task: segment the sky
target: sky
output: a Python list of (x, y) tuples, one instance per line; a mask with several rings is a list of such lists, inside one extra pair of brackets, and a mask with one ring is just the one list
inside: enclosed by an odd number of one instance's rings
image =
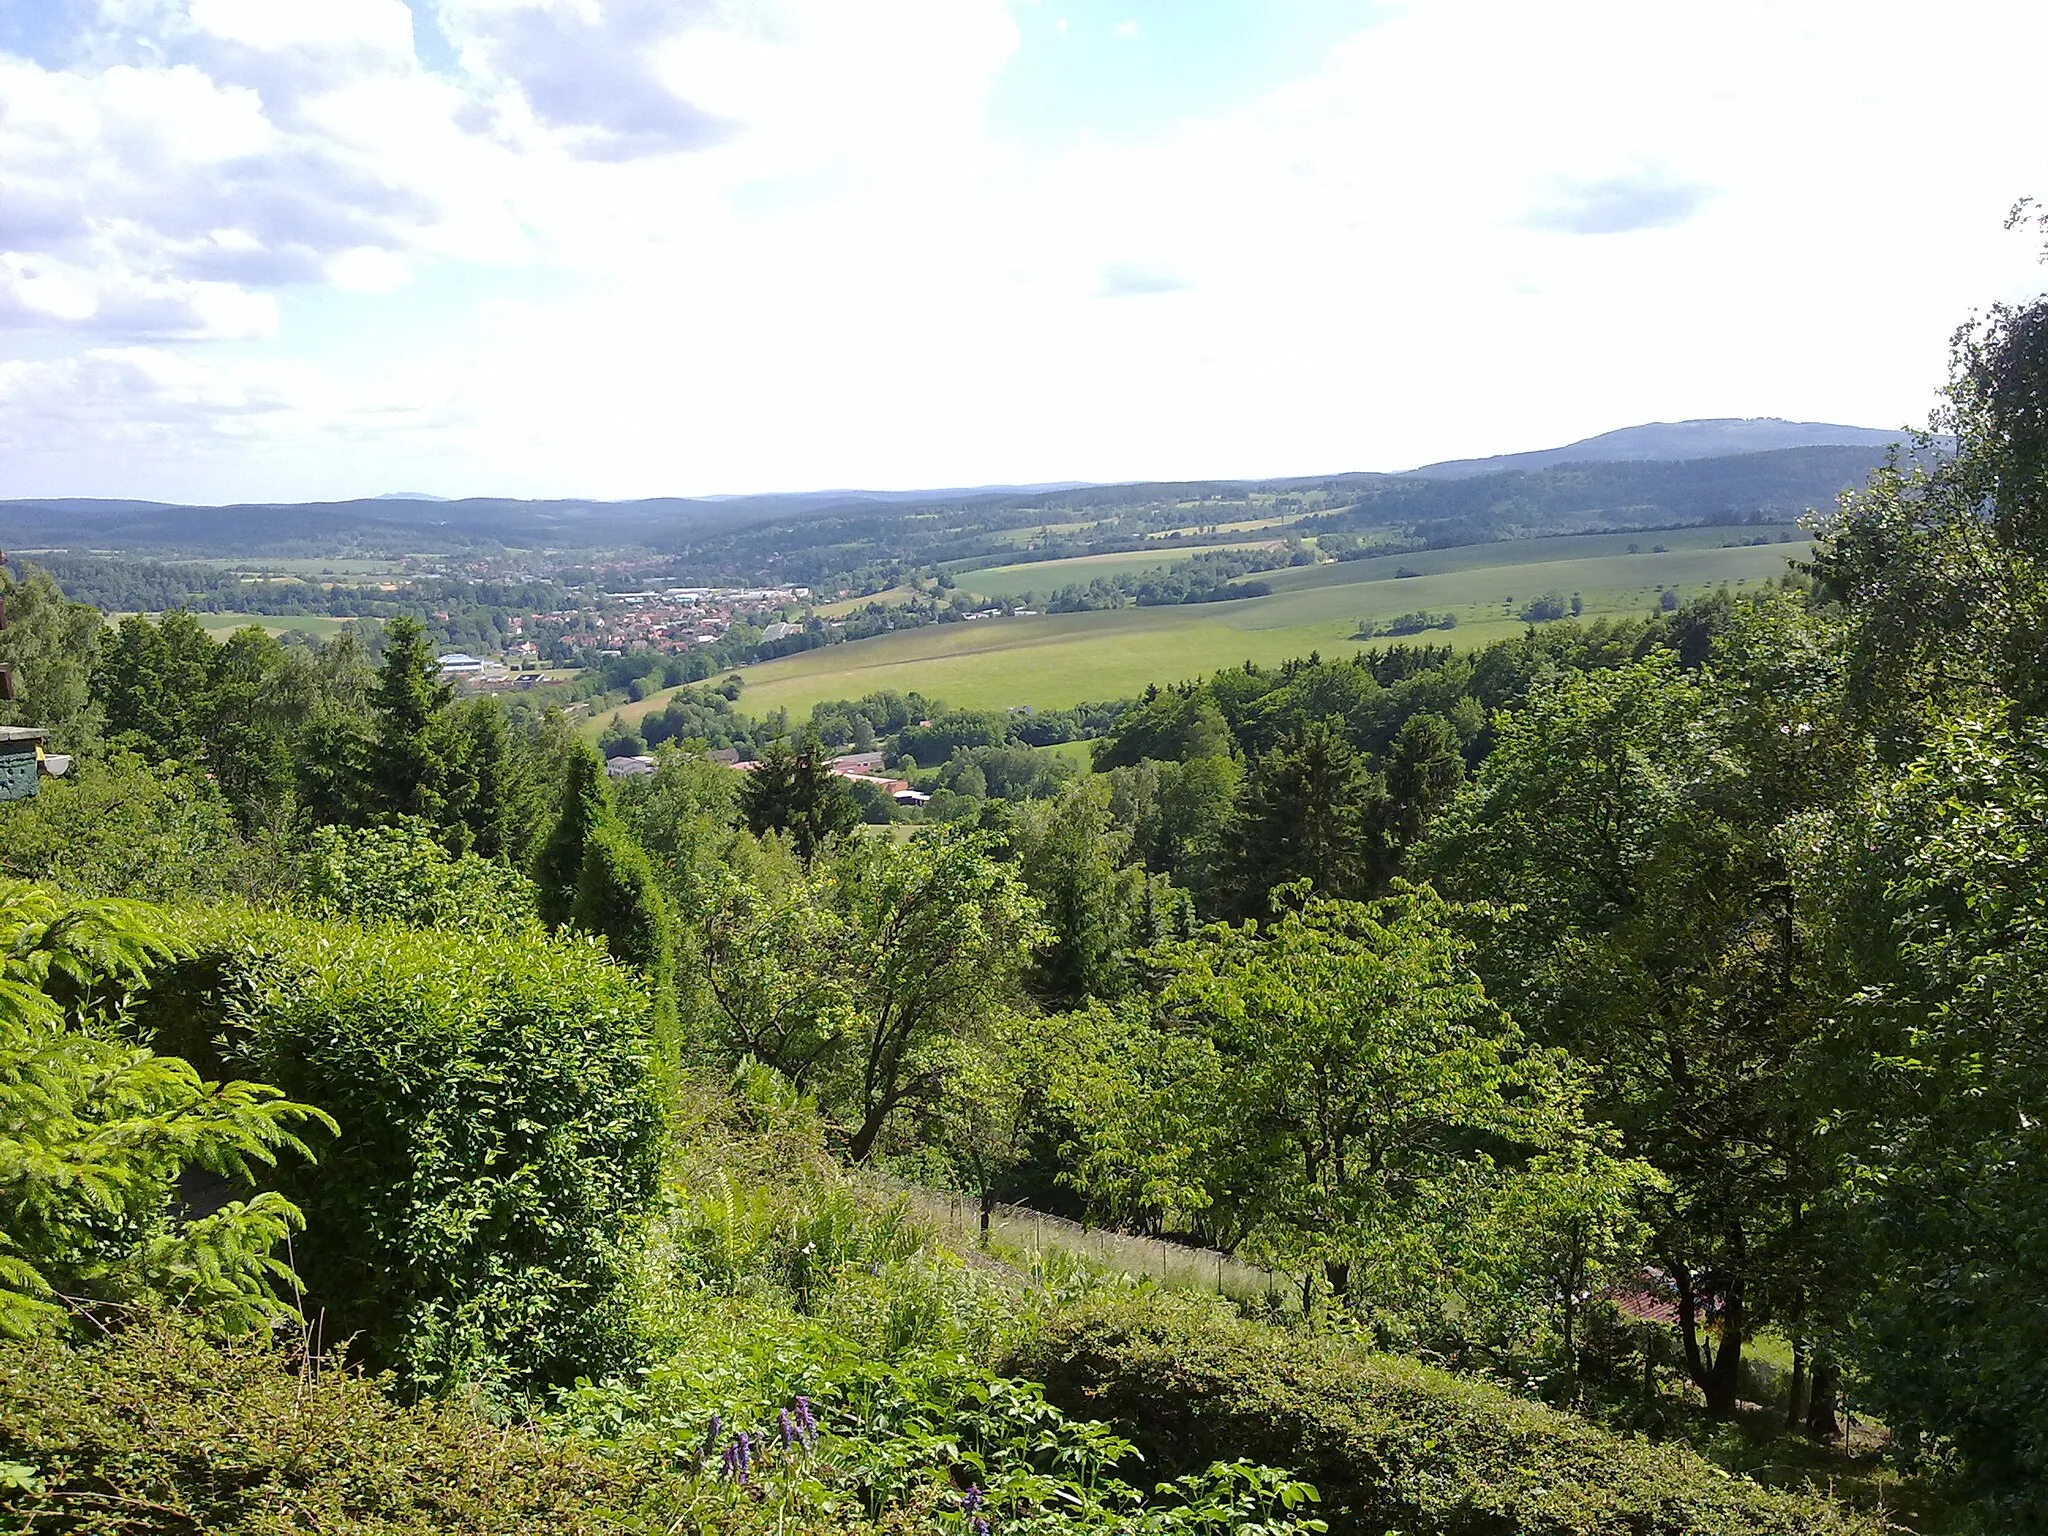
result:
[(2034, 0), (852, 0), (848, 0), (6, 0), (0, 7), (0, 496), (82, 495), (213, 503), (386, 494), (604, 497), (1328, 473), (1544, 447), (1639, 421), (1766, 415), (1892, 427), (1926, 420), (1954, 328), (1976, 310), (2048, 288), (2037, 239), (2001, 228), (2015, 199), (2048, 193), (2048, 8)]

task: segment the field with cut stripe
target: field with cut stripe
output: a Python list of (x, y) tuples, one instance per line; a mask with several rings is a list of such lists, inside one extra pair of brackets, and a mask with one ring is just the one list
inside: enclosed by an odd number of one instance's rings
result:
[(1279, 543), (1273, 539), (1250, 539), (1218, 544), (1179, 548), (1167, 547), (982, 568), (954, 573), (954, 581), (963, 590), (991, 598), (1015, 597), (1030, 591), (1043, 599), (1060, 588), (1073, 584), (1085, 585), (1097, 579), (1146, 570), (1161, 570), (1185, 562), (1196, 554), (1217, 550), (1267, 547)]

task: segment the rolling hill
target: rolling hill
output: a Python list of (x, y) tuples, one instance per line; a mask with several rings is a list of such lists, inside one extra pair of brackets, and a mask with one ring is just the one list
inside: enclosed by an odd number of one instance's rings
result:
[(1792, 448), (1848, 446), (1879, 449), (1907, 438), (1904, 430), (1884, 430), (1828, 423), (1796, 422), (1775, 418), (1706, 418), (1621, 428), (1554, 448), (1429, 464), (1407, 472), (1411, 476), (1436, 479), (1465, 478), (1514, 470), (1535, 470), (1562, 464), (1652, 460), (1673, 461), (1734, 456)]

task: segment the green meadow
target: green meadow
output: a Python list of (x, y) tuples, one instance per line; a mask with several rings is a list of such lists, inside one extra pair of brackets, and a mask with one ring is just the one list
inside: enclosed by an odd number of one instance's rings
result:
[[(884, 689), (913, 690), (960, 708), (1056, 707), (1125, 696), (1250, 660), (1266, 666), (1316, 650), (1337, 655), (1354, 648), (1361, 620), (1383, 621), (1419, 609), (1455, 614), (1458, 626), (1414, 638), (1471, 647), (1521, 632), (1520, 607), (1547, 592), (1581, 596), (1585, 618), (1640, 616), (1655, 610), (1666, 587), (1685, 597), (1776, 580), (1810, 548), (1796, 527), (1771, 527), (1589, 535), (1477, 545), (1261, 573), (1275, 590), (1268, 596), (1240, 601), (981, 620), (915, 629), (811, 651), (742, 669), (741, 709), (758, 716), (781, 707), (800, 717), (815, 703)], [(998, 570), (1051, 573), (1064, 585), (1081, 569), (1101, 573), (1101, 556)], [(666, 705), (665, 692), (618, 711), (629, 722)], [(1723, 547), (1761, 534), (1771, 543)]]
[(1182, 548), (1166, 547), (956, 571), (953, 576), (960, 589), (993, 599), (1014, 598), (1032, 592), (1042, 598), (1063, 587), (1074, 584), (1084, 585), (1096, 579), (1146, 570), (1162, 570), (1185, 561), (1195, 554), (1222, 549), (1254, 548), (1272, 544), (1275, 540), (1252, 539)]

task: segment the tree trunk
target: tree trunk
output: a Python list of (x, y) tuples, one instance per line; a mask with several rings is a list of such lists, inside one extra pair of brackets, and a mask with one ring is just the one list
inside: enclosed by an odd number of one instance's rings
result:
[(853, 1163), (863, 1163), (878, 1137), (892, 1105), (881, 1105), (870, 1109), (866, 1114), (861, 1125), (848, 1143), (848, 1156)]
[(995, 1202), (992, 1194), (984, 1194), (980, 1200), (979, 1225), (982, 1246), (987, 1247), (990, 1229), (992, 1209)]
[(1702, 1384), (1709, 1411), (1720, 1417), (1732, 1417), (1736, 1411), (1739, 1386), (1739, 1374), (1743, 1343), (1744, 1317), (1742, 1291), (1739, 1281), (1730, 1284), (1722, 1312), (1720, 1337), (1707, 1382)]
[(1579, 1293), (1583, 1285), (1586, 1263), (1583, 1224), (1574, 1227), (1570, 1259), (1567, 1263), (1561, 1298), (1561, 1342), (1568, 1383), (1575, 1391), (1578, 1367), (1575, 1332), (1579, 1302)]
[(1675, 1263), (1670, 1267), (1678, 1292), (1679, 1323), (1688, 1374), (1704, 1396), (1709, 1412), (1720, 1417), (1732, 1417), (1735, 1412), (1744, 1318), (1740, 1281), (1731, 1283), (1721, 1312), (1719, 1345), (1709, 1353), (1703, 1343), (1697, 1296), (1689, 1267)]
[(1806, 1416), (1806, 1434), (1816, 1440), (1829, 1441), (1839, 1438), (1841, 1431), (1837, 1415), (1837, 1374), (1832, 1361), (1824, 1352), (1816, 1355), (1812, 1371), (1811, 1399)]
[(1804, 1337), (1794, 1339), (1792, 1372), (1787, 1391), (1785, 1418), (1785, 1427), (1788, 1434), (1800, 1423), (1808, 1376), (1808, 1347)]

